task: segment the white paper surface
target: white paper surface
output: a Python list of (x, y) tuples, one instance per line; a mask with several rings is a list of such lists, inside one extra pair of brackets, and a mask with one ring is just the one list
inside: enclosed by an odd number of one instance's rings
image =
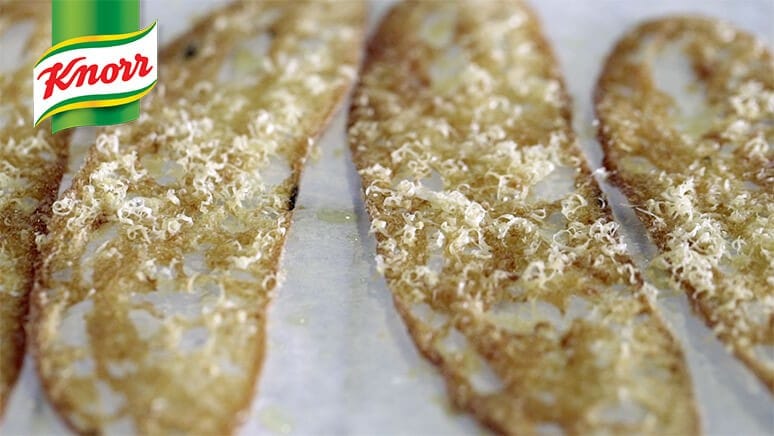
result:
[[(390, 294), (374, 267), (374, 241), (367, 231), (369, 223), (361, 202), (359, 180), (351, 162), (345, 136), (345, 113), (338, 114), (320, 143), (320, 158), (309, 160), (302, 180), (294, 220), (281, 266), (287, 278), (277, 290), (269, 311), (267, 354), (252, 409), (239, 433), (311, 435), (324, 434), (376, 435), (485, 434), (485, 430), (468, 416), (450, 411), (440, 375), (418, 355), (392, 304)], [(593, 0), (584, 1), (532, 1), (544, 25), (544, 30), (558, 56), (575, 103), (575, 125), (593, 169), (599, 167), (600, 150), (593, 137), (591, 93), (605, 55), (622, 32), (640, 20), (674, 12), (699, 12), (728, 20), (771, 43), (774, 38), (774, 0), (653, 1)], [(684, 295), (665, 289), (659, 301), (665, 317), (685, 349), (699, 404), (705, 434), (774, 435), (774, 398), (743, 365), (727, 353), (700, 320), (691, 314)], [(29, 358), (9, 405), (0, 434), (15, 435), (68, 434), (42, 395)], [(159, 19), (161, 44), (185, 29), (193, 17), (214, 6), (212, 2), (146, 0), (143, 5), (144, 24)], [(618, 194), (610, 197), (634, 255), (643, 260), (650, 248), (634, 215), (621, 205), (626, 200)], [(371, 11), (370, 28), (390, 2), (375, 2)], [(78, 136), (87, 143), (94, 135), (86, 131)], [(73, 166), (80, 160), (74, 155)]]

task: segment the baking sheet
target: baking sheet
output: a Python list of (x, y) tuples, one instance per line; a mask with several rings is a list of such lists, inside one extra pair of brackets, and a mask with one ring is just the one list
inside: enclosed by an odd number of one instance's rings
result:
[[(345, 114), (340, 112), (320, 142), (317, 158), (310, 159), (303, 177), (294, 218), (282, 264), (285, 280), (277, 289), (269, 311), (267, 356), (252, 409), (239, 433), (287, 435), (335, 434), (446, 435), (487, 433), (466, 415), (452, 412), (446, 399), (443, 384), (433, 367), (419, 356), (396, 313), (382, 278), (374, 271), (374, 240), (368, 233), (368, 222), (360, 196), (359, 180), (351, 163), (345, 137)], [(574, 99), (576, 128), (592, 168), (598, 168), (602, 153), (593, 137), (590, 94), (605, 55), (622, 32), (641, 19), (677, 12), (697, 12), (723, 18), (771, 43), (774, 39), (774, 0), (652, 1), (594, 0), (582, 1), (541, 0), (532, 2), (564, 69), (566, 83)], [(686, 351), (700, 408), (703, 430), (708, 434), (774, 435), (774, 398), (742, 364), (726, 352), (701, 321), (691, 315), (684, 294), (663, 288), (658, 301), (666, 319)], [(42, 396), (29, 358), (0, 427), (0, 435), (68, 434)], [(185, 29), (191, 20), (216, 4), (210, 1), (150, 0), (143, 2), (144, 24), (159, 19), (161, 44)], [(644, 266), (652, 249), (621, 194), (603, 185), (625, 232), (631, 252)], [(93, 139), (93, 129), (81, 129), (70, 165), (77, 167), (84, 147)], [(369, 23), (371, 29), (390, 2), (373, 2)]]

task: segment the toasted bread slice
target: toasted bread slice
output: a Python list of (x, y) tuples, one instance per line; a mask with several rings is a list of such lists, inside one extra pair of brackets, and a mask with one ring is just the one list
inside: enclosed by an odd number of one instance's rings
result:
[(4, 64), (0, 68), (0, 417), (3, 412), (6, 401), (17, 378), (24, 354), (25, 342), (24, 323), (27, 313), (29, 293), (32, 287), (37, 254), (35, 246), (35, 234), (45, 229), (45, 223), (66, 163), (68, 132), (51, 135), (49, 123), (34, 129), (32, 114), (32, 67), (37, 58), (50, 44), (50, 8), (48, 4), (2, 0), (0, 4), (0, 36), (8, 43), (12, 39), (22, 43), (19, 56), (12, 52), (10, 45), (0, 46)]
[[(676, 16), (643, 23), (625, 35), (610, 53), (596, 89), (596, 110), (599, 121), (598, 133), (612, 181), (627, 195), (660, 251), (653, 265), (663, 269), (677, 287), (684, 289), (695, 308), (717, 335), (773, 391), (774, 386), (774, 204), (774, 59), (763, 43), (728, 24), (711, 19)], [(681, 110), (677, 100), (660, 89), (654, 77), (654, 66), (660, 62), (659, 56), (671, 47), (678, 48), (695, 72), (693, 97), (705, 100), (690, 110)]]
[(377, 243), (377, 263), (391, 290), (398, 310), (420, 351), (441, 370), (453, 403), (501, 434), (529, 434), (558, 427), (569, 434), (594, 432), (684, 434), (698, 433), (699, 425), (690, 378), (681, 349), (653, 307), (597, 185), (584, 162), (571, 127), (571, 107), (556, 62), (532, 12), (519, 1), (408, 2), (397, 6), (387, 15), (370, 45), (364, 71), (350, 111), (350, 143)]
[(159, 86), (144, 100), (139, 120), (101, 132), (69, 189), (55, 202), (48, 237), (39, 244), (44, 263), (35, 283), (31, 340), (45, 392), (60, 415), (78, 432), (221, 434), (231, 433), (249, 405), (264, 353), (266, 305), (278, 279), (279, 259), (291, 219), (300, 175), (308, 151), (354, 80), (364, 31), (364, 6), (359, 2), (274, 2), (246, 1), (232, 4), (207, 16), (160, 53)]

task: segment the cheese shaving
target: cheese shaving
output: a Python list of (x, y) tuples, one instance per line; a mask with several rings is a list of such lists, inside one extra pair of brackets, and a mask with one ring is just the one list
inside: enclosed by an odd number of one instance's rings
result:
[(683, 354), (653, 307), (597, 185), (580, 154), (570, 122), (570, 105), (556, 64), (532, 12), (519, 1), (484, 2), (408, 2), (391, 9), (371, 43), (365, 68), (350, 111), (350, 144), (359, 173), (377, 247), (377, 268), (384, 274), (397, 307), (418, 348), (441, 369), (454, 405), (475, 415), (484, 424), (504, 434), (532, 434), (549, 425), (568, 433), (628, 433), (697, 434), (698, 416)]
[[(32, 109), (29, 104), (32, 93), (32, 68), (38, 54), (43, 52), (50, 43), (50, 6), (25, 2), (0, 0), (0, 43), (4, 44), (14, 38), (22, 38), (23, 50), (15, 63), (8, 68), (0, 68), (0, 417), (18, 376), (25, 349), (25, 322), (37, 255), (35, 244), (36, 233), (42, 231), (50, 214), (50, 205), (54, 199), (67, 157), (67, 132), (51, 135), (48, 122), (36, 129), (32, 127)], [(12, 50), (5, 51), (6, 46), (0, 46), (4, 63), (11, 63)], [(24, 26), (29, 30), (29, 35), (13, 34)]]
[[(143, 100), (141, 117), (135, 122), (102, 130), (70, 187), (53, 205), (54, 217), (39, 247), (43, 260), (33, 303), (33, 344), (43, 385), (54, 407), (70, 426), (82, 433), (106, 433), (117, 424), (139, 434), (229, 434), (245, 416), (264, 355), (266, 305), (280, 278), (279, 260), (296, 201), (300, 173), (309, 150), (352, 82), (351, 71), (357, 64), (364, 23), (364, 7), (356, 2), (344, 8), (335, 2), (236, 2), (210, 14), (162, 51), (159, 86)], [(260, 63), (244, 66), (240, 53), (257, 38), (267, 44)], [(221, 73), (229, 79), (216, 85)]]
[[(774, 60), (769, 50), (752, 36), (713, 19), (675, 17), (647, 22), (632, 30), (619, 41), (610, 56), (598, 84), (596, 110), (600, 120), (599, 131), (612, 181), (623, 188), (660, 251), (653, 265), (663, 270), (675, 287), (683, 289), (706, 322), (723, 342), (774, 392), (774, 354), (758, 352), (774, 345), (774, 149)], [(664, 92), (653, 78), (653, 72), (660, 60), (659, 54), (674, 47), (687, 59), (693, 70), (695, 92), (704, 107), (697, 109), (700, 114), (707, 114), (700, 124), (708, 126), (697, 136), (674, 123), (675, 113), (680, 111), (673, 96)], [(635, 159), (648, 165), (630, 165)]]

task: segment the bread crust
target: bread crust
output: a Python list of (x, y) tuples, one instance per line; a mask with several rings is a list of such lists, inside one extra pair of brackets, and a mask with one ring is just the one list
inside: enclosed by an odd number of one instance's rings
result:
[[(361, 177), (366, 208), (377, 243), (377, 264), (392, 292), (394, 303), (417, 347), (441, 371), (452, 403), (500, 434), (534, 434), (547, 424), (572, 435), (596, 431), (695, 434), (700, 431), (690, 379), (682, 351), (656, 310), (618, 235), (611, 213), (576, 144), (571, 125), (571, 105), (556, 61), (533, 13), (521, 2), (406, 2), (392, 8), (369, 43), (365, 65), (350, 108), (349, 131), (353, 159)], [(648, 423), (636, 417), (628, 423), (604, 415), (617, 407), (634, 407), (650, 417)], [(542, 182), (560, 186), (567, 171), (572, 184), (558, 198), (541, 191)], [(574, 318), (572, 305), (589, 303), (589, 312)], [(611, 349), (612, 361), (594, 362)], [(586, 238), (604, 226), (607, 236)], [(626, 401), (613, 392), (628, 392)], [(661, 404), (664, 397), (672, 398), (668, 407)], [(591, 344), (600, 349), (586, 355)]]
[(67, 158), (68, 131), (52, 135), (48, 123), (36, 128), (32, 126), (32, 113), (29, 105), (32, 83), (30, 72), (38, 54), (43, 52), (50, 42), (50, 6), (4, 0), (0, 2), (0, 35), (13, 29), (14, 24), (31, 23), (32, 28), (23, 46), (18, 68), (0, 72), (0, 94), (2, 98), (0, 105), (0, 419), (17, 378), (23, 361), (25, 346), (24, 326), (28, 309), (28, 300), (38, 259), (35, 243), (36, 234), (43, 232), (50, 213), (50, 205), (56, 197), (57, 190)]
[(112, 432), (230, 434), (246, 416), (265, 353), (266, 308), (279, 278), (279, 261), (291, 218), (303, 165), (311, 145), (324, 129), (352, 83), (365, 23), (363, 2), (351, 2), (346, 9), (333, 2), (235, 2), (209, 14), (160, 52), (160, 85), (144, 100), (139, 121), (103, 130), (71, 185), (52, 206), (55, 214), (41, 248), (44, 258), (33, 295), (30, 339), (45, 393), (64, 421), (79, 434)]
[[(774, 392), (774, 361), (761, 350), (774, 345), (774, 276), (771, 251), (774, 229), (770, 207), (774, 202), (774, 176), (772, 172), (774, 133), (774, 65), (769, 49), (754, 37), (726, 23), (706, 17), (676, 16), (644, 22), (625, 34), (608, 55), (595, 91), (595, 108), (599, 122), (597, 136), (605, 154), (603, 164), (610, 174), (610, 181), (624, 192), (661, 253), (652, 264), (686, 293), (693, 308), (720, 340), (761, 379), (768, 388)], [(693, 68), (694, 83), (705, 100), (698, 113), (680, 112), (673, 97), (660, 90), (654, 80), (651, 67), (657, 54), (671, 45), (680, 49)]]

